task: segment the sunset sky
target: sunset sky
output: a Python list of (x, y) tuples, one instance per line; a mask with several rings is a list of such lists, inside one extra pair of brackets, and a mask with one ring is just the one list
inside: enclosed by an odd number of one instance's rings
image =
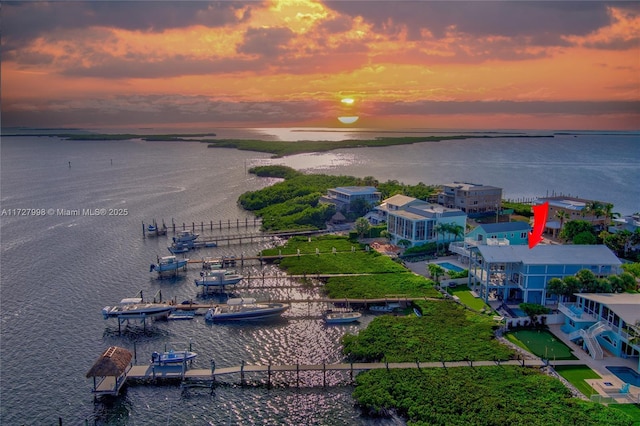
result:
[[(2, 2), (2, 59), (1, 64), (2, 126), (66, 127), (169, 126), (195, 129), (218, 126), (294, 126), (539, 129), (640, 130), (640, 2), (554, 1), (330, 1), (286, 0), (259, 2), (173, 2), (169, 1), (67, 2)], [(345, 126), (337, 118), (343, 116), (359, 116), (358, 122)]]

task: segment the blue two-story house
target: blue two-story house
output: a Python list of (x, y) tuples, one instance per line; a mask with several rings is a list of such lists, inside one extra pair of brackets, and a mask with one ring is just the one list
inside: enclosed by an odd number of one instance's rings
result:
[[(565, 322), (561, 329), (573, 341), (582, 342), (583, 347), (595, 359), (601, 359), (605, 356), (603, 349), (618, 357), (628, 358), (640, 356), (640, 342), (632, 340), (635, 335), (633, 328), (640, 319), (640, 294), (622, 293), (618, 294), (604, 293), (600, 294), (588, 293), (578, 293), (576, 303), (559, 303), (558, 310), (565, 315)], [(640, 357), (638, 367), (640, 371)]]
[(538, 245), (531, 249), (526, 245), (482, 245), (470, 252), (469, 285), (486, 302), (497, 299), (513, 303), (526, 303), (547, 304), (556, 303), (556, 296), (547, 294), (546, 287), (550, 279), (573, 275), (583, 269), (589, 270), (599, 277), (620, 273), (621, 262), (609, 248), (603, 245)]

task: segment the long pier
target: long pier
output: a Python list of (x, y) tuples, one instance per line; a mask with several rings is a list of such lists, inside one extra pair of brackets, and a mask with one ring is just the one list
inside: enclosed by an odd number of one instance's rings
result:
[[(487, 360), (475, 361), (469, 360), (463, 361), (417, 362), (379, 362), (315, 364), (293, 364), (267, 365), (261, 364), (251, 365), (243, 362), (239, 365), (228, 367), (216, 368), (215, 362), (211, 361), (211, 369), (189, 369), (186, 363), (174, 366), (161, 366), (153, 364), (131, 366), (124, 379), (129, 382), (149, 384), (160, 384), (166, 381), (181, 381), (183, 385), (187, 387), (193, 384), (200, 385), (204, 382), (213, 389), (220, 376), (239, 375), (241, 386), (246, 384), (245, 373), (267, 373), (267, 385), (271, 387), (272, 375), (285, 372), (296, 373), (296, 387), (300, 386), (300, 372), (323, 372), (323, 387), (326, 387), (326, 372), (348, 372), (352, 382), (354, 373), (377, 369), (384, 369), (388, 370), (397, 369), (450, 368), (500, 366), (541, 367), (549, 365), (547, 361), (540, 359), (520, 359), (485, 361)], [(581, 364), (581, 360), (576, 360), (575, 364)]]

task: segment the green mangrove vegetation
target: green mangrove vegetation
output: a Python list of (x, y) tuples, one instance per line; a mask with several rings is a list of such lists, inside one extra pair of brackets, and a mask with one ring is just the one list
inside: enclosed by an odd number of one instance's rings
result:
[(228, 139), (202, 140), (209, 143), (208, 148), (228, 148), (269, 153), (277, 157), (313, 152), (324, 152), (339, 149), (350, 148), (395, 146), (426, 142), (435, 142), (476, 138), (535, 137), (554, 137), (552, 135), (452, 135), (450, 136), (417, 136), (395, 137), (380, 136), (372, 139), (360, 140), (355, 139), (335, 141), (311, 141), (307, 140), (291, 142), (287, 141), (275, 141)]
[(423, 317), (410, 316), (398, 317), (386, 315), (375, 318), (368, 326), (357, 335), (348, 334), (343, 337), (344, 353), (350, 361), (382, 362), (447, 361), (509, 359), (514, 357), (515, 352), (495, 339), (493, 332), (498, 325), (491, 318), (474, 313), (451, 301), (415, 301)]
[(379, 274), (375, 275), (342, 277), (333, 277), (328, 279), (324, 289), (329, 297), (334, 299), (349, 298), (374, 298), (391, 297), (395, 296), (400, 297), (426, 297), (439, 298), (443, 296), (434, 288), (434, 282), (422, 276), (416, 275), (410, 272), (395, 272), (397, 273)]
[[(425, 197), (436, 192), (436, 187), (427, 186), (422, 183), (415, 185), (407, 185), (394, 181), (380, 183), (371, 177), (359, 178), (348, 176), (336, 176), (320, 174), (305, 174), (285, 166), (261, 166), (252, 168), (248, 171), (258, 176), (283, 179), (281, 181), (260, 190), (246, 192), (239, 197), (239, 203), (245, 209), (262, 218), (262, 229), (268, 231), (301, 230), (311, 230), (324, 229), (327, 223), (336, 212), (335, 205), (319, 202), (321, 196), (326, 195), (328, 189), (341, 186), (361, 186), (365, 185), (376, 186), (386, 197), (401, 193), (405, 195)], [(366, 206), (365, 211), (371, 206)]]
[(377, 147), (412, 144), (423, 142), (436, 142), (448, 140), (456, 140), (472, 138), (477, 136), (459, 135), (455, 136), (381, 137), (365, 140), (317, 141), (311, 141), (307, 140), (291, 142), (285, 141), (248, 140), (230, 139), (223, 139), (207, 140), (209, 148), (232, 148), (242, 150), (262, 152), (273, 154), (276, 157), (281, 157), (303, 153), (316, 152), (324, 152), (333, 150), (346, 148)]
[(354, 396), (362, 407), (371, 414), (383, 414), (394, 411), (408, 419), (408, 426), (439, 425), (445, 426), (494, 425), (512, 425), (545, 426), (553, 425), (614, 426), (632, 426), (632, 419), (625, 413), (599, 404), (572, 398), (569, 390), (556, 379), (539, 373), (535, 369), (507, 366), (477, 368), (464, 367), (458, 368), (407, 369), (401, 370), (374, 370), (357, 376)]

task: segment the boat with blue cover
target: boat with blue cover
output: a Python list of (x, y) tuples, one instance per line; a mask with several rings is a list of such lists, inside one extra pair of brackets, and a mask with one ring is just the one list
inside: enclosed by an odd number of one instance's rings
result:
[(161, 365), (172, 364), (177, 364), (193, 360), (197, 355), (197, 353), (189, 351), (179, 351), (169, 350), (171, 351), (159, 352), (153, 352), (151, 360), (153, 364)]
[(150, 264), (150, 272), (156, 271), (160, 273), (168, 271), (173, 271), (182, 268), (186, 269), (188, 263), (188, 259), (179, 259), (175, 256), (165, 256), (157, 259), (158, 264)]

